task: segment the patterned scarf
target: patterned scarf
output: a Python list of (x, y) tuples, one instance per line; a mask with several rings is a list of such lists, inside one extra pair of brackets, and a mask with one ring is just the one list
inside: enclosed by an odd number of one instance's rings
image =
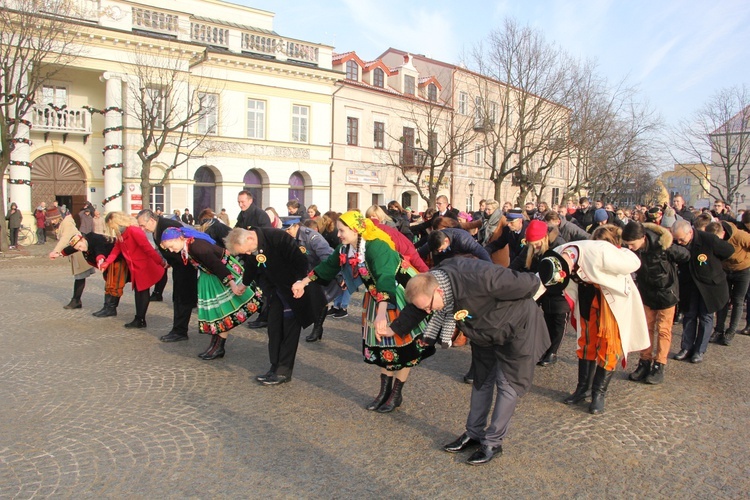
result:
[(434, 269), (429, 271), (435, 277), (438, 282), (439, 288), (443, 290), (444, 309), (437, 311), (433, 311), (423, 334), (425, 339), (437, 339), (439, 335), (443, 348), (449, 348), (452, 344), (452, 338), (455, 331), (456, 321), (453, 314), (454, 302), (452, 287), (447, 275), (444, 271), (438, 269)]

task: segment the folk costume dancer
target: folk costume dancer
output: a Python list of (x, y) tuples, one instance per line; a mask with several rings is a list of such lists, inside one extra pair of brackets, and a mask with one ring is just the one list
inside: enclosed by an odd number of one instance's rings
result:
[(391, 412), (402, 404), (402, 389), (408, 377), (411, 367), (418, 365), (420, 361), (434, 353), (434, 347), (421, 343), (422, 325), (416, 325), (411, 329), (395, 336), (385, 337), (388, 324), (398, 317), (399, 312), (406, 304), (404, 296), (404, 285), (418, 272), (412, 267), (403, 267), (401, 255), (395, 251), (395, 245), (391, 239), (358, 211), (350, 211), (341, 215), (337, 221), (338, 233), (341, 243), (327, 260), (315, 267), (307, 277), (293, 285), (294, 297), (302, 297), (308, 284), (317, 280), (327, 283), (334, 279), (345, 266), (350, 266), (353, 278), (361, 278), (366, 289), (363, 306), (363, 356), (366, 363), (375, 364), (381, 368), (381, 384), (379, 394), (365, 408), (383, 413)]
[(199, 275), (197, 284), (199, 333), (212, 335), (212, 339), (207, 349), (197, 356), (204, 360), (211, 360), (225, 357), (225, 345), (229, 330), (245, 322), (249, 316), (258, 310), (260, 303), (253, 287), (241, 287), (241, 278), (245, 270), (237, 259), (230, 256), (227, 250), (215, 244), (214, 240), (206, 234), (189, 227), (177, 228), (169, 227), (161, 235), (161, 247), (180, 256), (182, 261), (199, 269)]

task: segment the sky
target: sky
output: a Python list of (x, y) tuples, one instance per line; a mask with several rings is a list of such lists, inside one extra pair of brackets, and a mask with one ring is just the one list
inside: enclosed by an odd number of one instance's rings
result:
[(539, 29), (548, 41), (555, 43), (575, 57), (596, 60), (601, 73), (613, 84), (624, 80), (640, 89), (640, 94), (664, 119), (666, 125), (677, 125), (680, 120), (687, 119), (717, 91), (733, 85), (750, 84), (750, 0), (590, 0), (586, 1), (540, 0), (230, 0), (236, 3), (276, 13), (274, 29), (279, 35), (335, 46), (335, 52), (355, 51), (365, 60), (372, 60), (391, 47), (458, 65), (474, 46), (503, 25), (504, 19), (509, 17)]

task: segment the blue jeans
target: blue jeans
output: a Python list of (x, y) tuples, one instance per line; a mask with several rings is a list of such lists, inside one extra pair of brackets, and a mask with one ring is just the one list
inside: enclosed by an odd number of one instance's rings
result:
[(337, 309), (347, 309), (350, 301), (351, 293), (348, 289), (343, 291), (343, 293), (335, 298), (333, 302), (333, 307)]
[[(745, 297), (747, 293), (750, 282), (750, 268), (739, 271), (732, 271), (727, 273), (727, 279), (730, 295), (730, 301), (721, 309), (717, 312), (716, 331), (720, 333), (733, 334), (737, 332), (742, 315)], [(729, 325), (725, 332), (724, 326), (728, 315), (730, 304), (732, 309)]]
[(694, 354), (702, 354), (706, 351), (713, 326), (713, 313), (708, 313), (706, 304), (699, 291), (694, 288), (691, 292), (689, 303), (687, 310), (683, 311), (684, 316), (683, 321), (683, 332), (681, 344), (681, 349), (690, 351)]
[(341, 268), (341, 274), (346, 282), (347, 288), (343, 293), (334, 299), (333, 307), (339, 309), (347, 309), (349, 304), (352, 293), (358, 290), (359, 286), (363, 284), (361, 277), (353, 278), (350, 266), (346, 265)]

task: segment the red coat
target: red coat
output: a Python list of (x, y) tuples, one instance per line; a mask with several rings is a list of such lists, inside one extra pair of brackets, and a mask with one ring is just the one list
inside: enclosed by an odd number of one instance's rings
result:
[(111, 265), (121, 253), (126, 260), (130, 273), (133, 288), (139, 291), (146, 290), (158, 282), (164, 276), (163, 258), (151, 245), (142, 229), (136, 226), (129, 226), (124, 232), (121, 239), (117, 239), (113, 249), (105, 261)]
[(398, 229), (394, 228), (375, 220), (372, 221), (377, 227), (385, 232), (391, 238), (395, 245), (395, 250), (409, 263), (420, 272), (427, 272), (429, 269), (417, 251), (414, 245)]

